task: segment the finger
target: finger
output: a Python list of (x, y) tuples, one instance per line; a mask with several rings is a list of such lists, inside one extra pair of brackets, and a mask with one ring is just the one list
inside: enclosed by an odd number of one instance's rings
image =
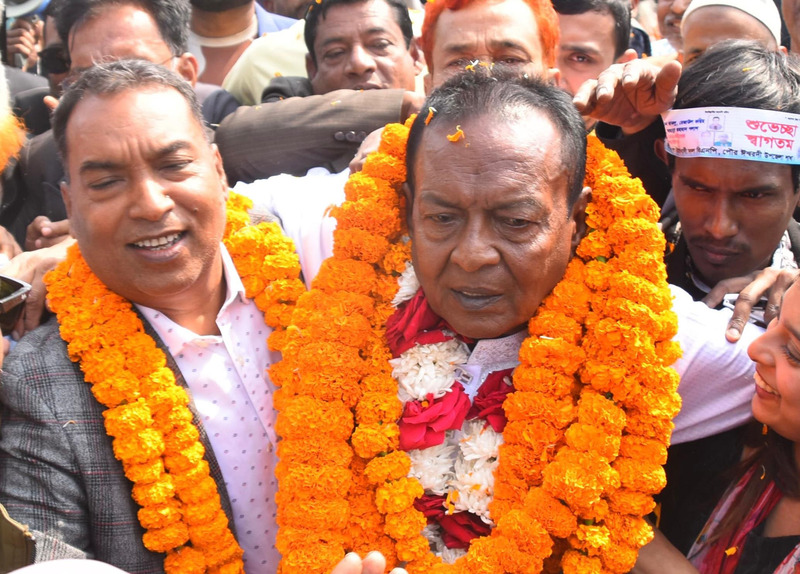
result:
[(673, 106), (677, 93), (677, 88), (681, 73), (681, 65), (676, 60), (668, 63), (660, 70), (656, 78), (655, 100), (664, 106), (664, 112)]
[(44, 102), (51, 112), (55, 110), (58, 105), (58, 99), (52, 96), (47, 95), (43, 99)]
[(728, 324), (726, 332), (726, 337), (730, 342), (734, 342), (738, 341), (744, 328), (748, 321), (752, 312), (753, 307), (760, 299), (762, 292), (758, 292), (760, 287), (751, 288), (757, 282), (754, 282), (751, 286), (741, 292), (737, 298), (733, 311), (733, 314)]
[(757, 278), (757, 274), (751, 274), (746, 276), (726, 279), (718, 282), (702, 300), (709, 308), (715, 308), (722, 303), (724, 296), (730, 293), (738, 293), (750, 285)]
[(598, 80), (591, 79), (584, 82), (577, 90), (573, 98), (573, 104), (582, 114), (587, 115), (591, 113), (594, 108), (595, 102), (595, 94), (598, 82)]
[(46, 290), (43, 280), (44, 273), (36, 273), (31, 283), (31, 290), (28, 295), (28, 297), (24, 304), (25, 308), (23, 314), (22, 330), (17, 334), (21, 336), (39, 326), (45, 308)]
[(767, 298), (767, 303), (764, 316), (766, 324), (769, 324), (779, 313), (784, 294), (800, 275), (800, 270), (788, 269), (780, 272), (777, 276), (774, 283), (768, 290), (766, 294)]
[(362, 563), (362, 574), (381, 574), (385, 573), (386, 563), (385, 559), (381, 553), (376, 551), (374, 551), (367, 554)]
[(346, 555), (334, 568), (331, 572), (331, 574), (362, 574), (362, 561), (358, 554), (351, 552)]

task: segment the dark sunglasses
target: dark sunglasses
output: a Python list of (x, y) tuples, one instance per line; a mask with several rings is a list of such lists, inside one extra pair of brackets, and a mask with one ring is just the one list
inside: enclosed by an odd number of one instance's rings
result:
[(44, 49), (38, 52), (39, 59), (41, 66), (42, 75), (59, 74), (63, 74), (69, 72), (71, 61), (64, 46), (59, 44), (55, 44)]

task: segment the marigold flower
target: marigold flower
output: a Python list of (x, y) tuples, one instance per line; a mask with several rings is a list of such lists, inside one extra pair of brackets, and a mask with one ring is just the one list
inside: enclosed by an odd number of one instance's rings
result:
[(183, 522), (176, 522), (162, 528), (146, 531), (142, 538), (145, 547), (154, 552), (165, 552), (178, 547), (186, 543), (189, 539), (188, 527)]
[(530, 489), (524, 501), (524, 508), (526, 513), (537, 520), (552, 536), (559, 538), (566, 538), (574, 532), (577, 527), (577, 519), (574, 513), (564, 504), (549, 494), (544, 489), (536, 487)]
[(396, 451), (390, 453), (385, 456), (375, 457), (367, 463), (364, 474), (371, 484), (378, 484), (399, 479), (408, 475), (410, 468), (410, 461), (407, 453), (400, 451)]
[(165, 570), (169, 572), (179, 572), (189, 574), (203, 574), (206, 570), (206, 564), (202, 553), (189, 546), (184, 546), (174, 551), (169, 553), (164, 562)]
[(424, 491), (418, 480), (404, 477), (393, 481), (384, 483), (376, 489), (376, 504), (379, 511), (384, 514), (401, 512), (406, 509), (411, 507), (415, 499), (421, 497)]
[(174, 499), (168, 499), (165, 503), (146, 506), (139, 509), (137, 516), (143, 528), (148, 530), (163, 528), (182, 519), (181, 507), (180, 503)]
[(620, 456), (613, 464), (614, 469), (619, 473), (621, 483), (623, 487), (650, 494), (656, 494), (661, 491), (666, 484), (666, 477), (663, 467), (654, 461), (637, 460)]

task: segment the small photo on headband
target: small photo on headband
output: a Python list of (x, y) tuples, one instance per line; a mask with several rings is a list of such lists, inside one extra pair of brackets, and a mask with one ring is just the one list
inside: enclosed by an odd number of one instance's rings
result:
[(751, 160), (774, 163), (800, 164), (800, 115), (776, 111), (741, 108), (703, 107), (668, 111), (662, 115), (666, 133), (665, 151), (676, 157), (704, 157)]

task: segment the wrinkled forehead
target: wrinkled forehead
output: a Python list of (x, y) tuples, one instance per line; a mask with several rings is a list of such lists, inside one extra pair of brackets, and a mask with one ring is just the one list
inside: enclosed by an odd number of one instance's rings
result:
[(565, 181), (570, 166), (561, 160), (560, 135), (549, 118), (539, 110), (517, 107), (506, 112), (490, 111), (463, 119), (443, 119), (426, 126), (413, 157), (412, 178), (415, 189), (425, 188), (433, 178), (440, 182), (448, 179), (440, 177), (442, 173), (448, 172), (477, 186), (482, 186), (490, 190), (494, 185), (509, 180), (526, 180), (530, 182), (550, 182), (556, 187), (561, 188), (561, 180)]

